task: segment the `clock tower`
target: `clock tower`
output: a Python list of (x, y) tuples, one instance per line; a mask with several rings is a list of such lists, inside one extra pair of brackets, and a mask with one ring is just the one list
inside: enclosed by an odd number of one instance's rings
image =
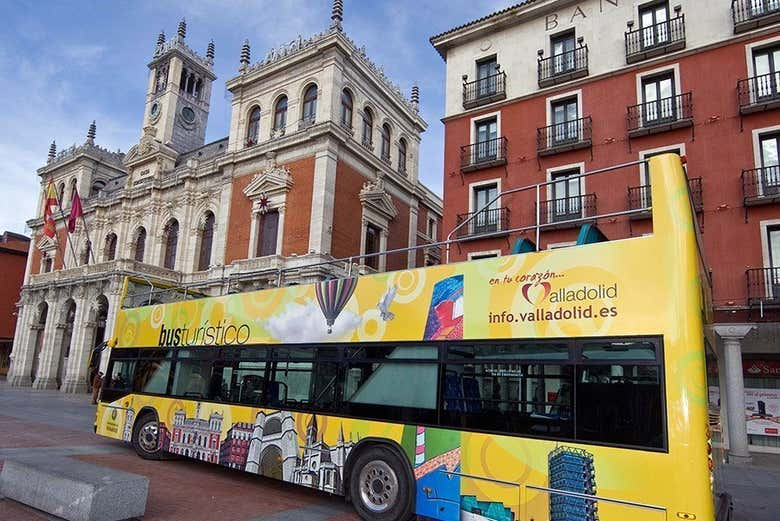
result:
[(164, 33), (160, 33), (152, 60), (148, 66), (150, 71), (144, 119), (144, 134), (148, 134), (148, 127), (154, 127), (156, 139), (179, 153), (185, 152), (203, 146), (205, 139), (205, 132), (209, 111), (209, 103), (212, 83), (216, 78), (213, 72), (214, 52), (213, 41), (208, 44), (205, 59), (185, 44), (186, 30), (186, 23), (183, 18), (178, 26), (177, 35), (167, 42)]

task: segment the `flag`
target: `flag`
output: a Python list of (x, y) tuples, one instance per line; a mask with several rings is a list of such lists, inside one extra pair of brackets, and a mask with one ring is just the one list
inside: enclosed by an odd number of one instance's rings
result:
[(80, 198), (77, 191), (74, 186), (73, 198), (71, 206), (70, 214), (67, 227), (69, 232), (72, 233), (75, 231), (76, 223), (78, 218), (83, 216), (83, 212), (81, 203)]
[(56, 190), (52, 181), (50, 180), (47, 187), (44, 207), (43, 222), (44, 220), (43, 233), (50, 238), (54, 238), (56, 231), (56, 224), (54, 218), (54, 213), (58, 205)]

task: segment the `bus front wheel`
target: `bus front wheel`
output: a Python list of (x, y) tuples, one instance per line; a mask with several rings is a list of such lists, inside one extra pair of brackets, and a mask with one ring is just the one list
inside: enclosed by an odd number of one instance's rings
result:
[(142, 416), (136, 421), (133, 431), (132, 444), (137, 454), (144, 459), (158, 460), (163, 458), (163, 452), (161, 448), (160, 439), (159, 423), (157, 417), (151, 413), (147, 413)]
[(358, 458), (351, 467), (349, 483), (350, 497), (354, 507), (362, 519), (381, 521), (405, 521), (411, 518), (413, 511), (413, 498), (412, 483), (404, 467), (404, 463), (393, 451), (380, 446), (369, 448), (358, 455)]

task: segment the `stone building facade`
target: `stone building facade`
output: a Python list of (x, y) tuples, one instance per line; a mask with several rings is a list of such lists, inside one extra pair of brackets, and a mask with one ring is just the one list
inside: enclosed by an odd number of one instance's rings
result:
[[(125, 154), (97, 146), (94, 121), (83, 144), (58, 152), (53, 142), (46, 165), (38, 170), (42, 188), (53, 180), (60, 200), (55, 239), (44, 237), (41, 217), (28, 221), (33, 237), (20, 299), (9, 381), (14, 385), (76, 392), (86, 390), (91, 367), (105, 366), (107, 355), (91, 354), (93, 347), (110, 337), (125, 275), (134, 276), (158, 286), (173, 286), (212, 295), (314, 281), (324, 277), (419, 266), (439, 262), (438, 248), (425, 248), (385, 256), (378, 253), (438, 241), (442, 211), (441, 200), (417, 180), (420, 135), (427, 126), (418, 113), (419, 93), (415, 87), (408, 99), (343, 31), (341, 2), (335, 0), (330, 27), (311, 38), (300, 38), (270, 51), (263, 60), (252, 64), (249, 42), (243, 43), (237, 75), (225, 84), (233, 96), (229, 136), (205, 144), (215, 49), (212, 41), (203, 56), (187, 45), (184, 20), (171, 40), (160, 34), (149, 65), (146, 103), (140, 141)], [(70, 236), (65, 228), (74, 193), (79, 192), (85, 213)], [(42, 195), (36, 216), (44, 214)], [(353, 262), (328, 262), (349, 257)]]

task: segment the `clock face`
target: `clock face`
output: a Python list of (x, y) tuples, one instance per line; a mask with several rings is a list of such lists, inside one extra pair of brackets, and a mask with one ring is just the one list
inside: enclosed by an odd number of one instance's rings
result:
[(160, 106), (158, 102), (154, 102), (150, 110), (150, 114), (152, 118), (155, 118), (160, 112)]
[(196, 115), (193, 109), (189, 107), (184, 107), (181, 112), (182, 117), (186, 123), (193, 123), (195, 120)]

